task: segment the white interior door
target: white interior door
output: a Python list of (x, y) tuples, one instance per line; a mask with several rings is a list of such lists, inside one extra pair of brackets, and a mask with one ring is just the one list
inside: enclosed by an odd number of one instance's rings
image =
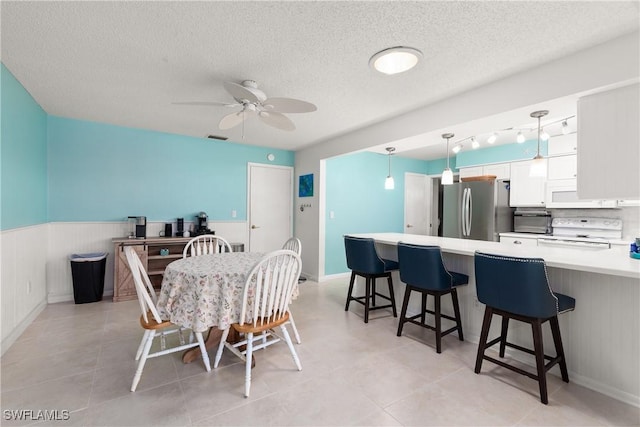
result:
[(412, 173), (405, 173), (404, 208), (404, 232), (412, 234), (431, 235), (431, 184), (430, 179), (427, 175)]
[(249, 250), (253, 252), (267, 252), (280, 249), (286, 240), (292, 235), (293, 227), (292, 209), (293, 199), (293, 167), (275, 166), (249, 163), (248, 174), (248, 214), (249, 236)]

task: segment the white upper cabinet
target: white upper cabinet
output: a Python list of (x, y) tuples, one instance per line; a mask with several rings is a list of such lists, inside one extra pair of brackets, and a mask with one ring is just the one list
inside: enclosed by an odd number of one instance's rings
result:
[(563, 155), (565, 156), (550, 157), (548, 160), (548, 169), (547, 178), (548, 180), (571, 179), (575, 179), (577, 176), (577, 155)]
[(564, 135), (560, 135), (551, 137), (548, 143), (548, 155), (551, 156), (575, 154), (577, 153), (577, 135), (575, 132), (570, 134)]
[(510, 179), (510, 163), (501, 163), (497, 164), (485, 165), (483, 168), (484, 175), (495, 175), (497, 179)]
[(640, 117), (640, 84), (634, 84), (628, 86), (580, 98), (578, 102), (577, 118), (578, 122), (578, 147), (577, 170), (578, 178), (577, 189), (581, 199), (640, 199), (640, 141), (638, 125), (638, 117)]
[(510, 206), (515, 207), (545, 207), (545, 199), (546, 177), (530, 177), (531, 160), (527, 161), (512, 162), (510, 173), (511, 177), (510, 190)]
[(497, 179), (510, 179), (510, 163), (500, 163), (496, 164), (492, 164), (481, 166), (459, 168), (459, 177), (462, 178), (479, 176), (488, 175), (495, 175)]
[(459, 171), (459, 178), (463, 178), (479, 176), (483, 175), (483, 167), (481, 166), (478, 166), (474, 167), (470, 167), (460, 168)]

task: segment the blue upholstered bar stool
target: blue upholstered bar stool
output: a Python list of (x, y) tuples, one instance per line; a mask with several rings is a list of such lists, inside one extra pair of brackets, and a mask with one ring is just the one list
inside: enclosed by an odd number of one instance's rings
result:
[[(544, 259), (511, 257), (476, 252), (474, 257), (477, 294), (479, 301), (486, 305), (474, 372), (479, 375), (483, 359), (537, 380), (539, 385), (541, 403), (548, 404), (546, 373), (554, 365), (559, 364), (563, 382), (569, 382), (567, 369), (558, 321), (558, 314), (573, 310), (575, 306), (575, 299), (559, 293), (554, 293), (549, 286)], [(503, 358), (507, 346), (535, 356), (537, 373), (534, 374), (486, 355), (484, 350), (500, 342), (499, 357)], [(530, 324), (532, 329), (534, 350), (507, 342), (507, 333), (510, 318)], [(556, 357), (545, 355), (543, 346), (542, 323), (549, 321), (556, 350)], [(493, 314), (502, 316), (501, 335), (488, 342), (488, 335)], [(545, 364), (545, 358), (550, 361)]]
[[(369, 238), (361, 238), (346, 236), (344, 238), (347, 263), (348, 268), (352, 270), (345, 311), (348, 311), (350, 302), (354, 301), (364, 305), (365, 310), (364, 315), (364, 322), (368, 323), (370, 310), (388, 308), (392, 308), (393, 316), (397, 317), (391, 272), (398, 269), (398, 263), (394, 261), (383, 259), (378, 256), (373, 239)], [(352, 296), (354, 284), (356, 276), (360, 276), (365, 278), (365, 295), (356, 297)], [(389, 296), (377, 292), (375, 282), (377, 278), (387, 278), (389, 292)], [(376, 296), (391, 302), (386, 305), (376, 306)]]
[[(435, 331), (436, 337), (436, 347), (437, 353), (441, 353), (441, 338), (457, 330), (459, 340), (464, 341), (460, 313), (457, 295), (457, 287), (468, 283), (468, 276), (460, 273), (448, 271), (444, 266), (440, 246), (426, 246), (410, 244), (399, 242), (398, 247), (398, 254), (400, 278), (406, 285), (403, 303), (398, 327), (397, 336), (401, 336), (404, 323), (412, 323)], [(405, 317), (412, 290), (422, 294), (422, 303), (421, 312), (411, 317)], [(451, 294), (455, 318), (441, 313), (441, 296)], [(454, 326), (442, 332), (441, 317), (456, 322)], [(432, 295), (434, 299), (434, 310), (427, 310), (427, 295)], [(427, 325), (426, 320), (426, 313), (434, 315), (435, 321), (435, 326)]]

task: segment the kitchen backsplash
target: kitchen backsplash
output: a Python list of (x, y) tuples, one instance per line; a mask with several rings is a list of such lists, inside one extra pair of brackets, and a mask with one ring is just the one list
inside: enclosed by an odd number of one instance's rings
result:
[(637, 237), (640, 237), (640, 207), (634, 207), (626, 207), (614, 209), (549, 209), (551, 212), (553, 217), (593, 217), (616, 218), (622, 219), (623, 225), (622, 235), (624, 240), (632, 240)]

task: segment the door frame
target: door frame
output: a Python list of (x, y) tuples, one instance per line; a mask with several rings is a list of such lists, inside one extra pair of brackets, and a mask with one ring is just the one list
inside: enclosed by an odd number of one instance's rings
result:
[(295, 187), (294, 178), (294, 166), (275, 165), (253, 162), (247, 162), (247, 216), (246, 221), (247, 243), (247, 251), (251, 251), (251, 172), (253, 167), (259, 167), (276, 169), (289, 170), (291, 186), (290, 191), (291, 197), (289, 201), (289, 235), (293, 236), (294, 197), (295, 197), (294, 191)]

